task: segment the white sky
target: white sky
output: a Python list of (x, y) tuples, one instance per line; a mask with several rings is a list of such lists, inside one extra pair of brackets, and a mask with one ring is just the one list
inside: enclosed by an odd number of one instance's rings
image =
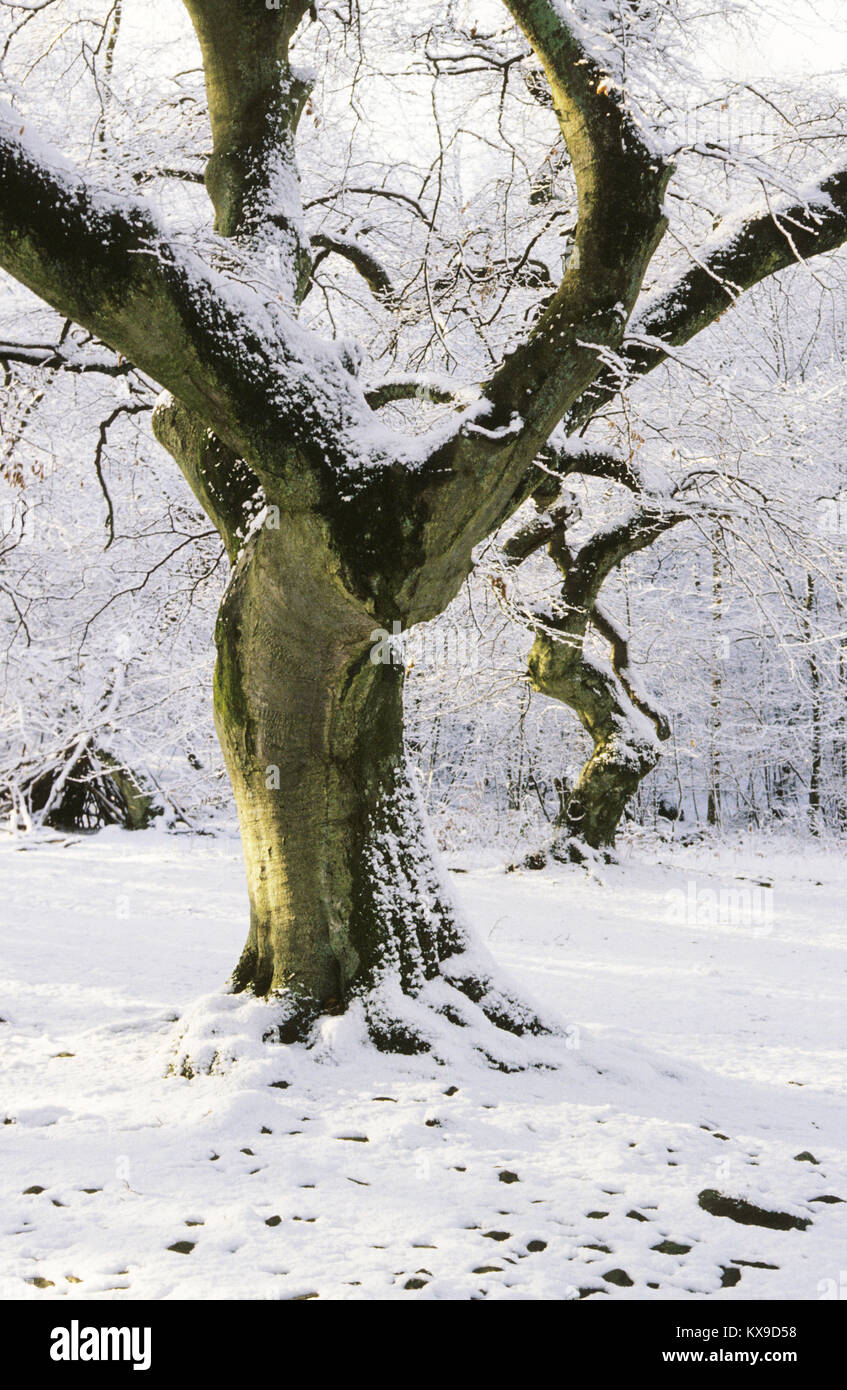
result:
[[(705, 57), (710, 64), (736, 77), (785, 79), (799, 74), (836, 75), (836, 87), (847, 89), (847, 0), (716, 0), (701, 8), (716, 18), (723, 34)], [(184, 9), (179, 0), (135, 0), (132, 6), (125, 6), (124, 27), (128, 34), (132, 21), (143, 31), (167, 29), (178, 18), (185, 23)], [(459, 20), (496, 24), (505, 18), (502, 0), (462, 0), (457, 9)], [(741, 27), (731, 23), (720, 24), (720, 13), (738, 8), (748, 14), (756, 31), (747, 38), (741, 37)]]
[(762, 15), (757, 23), (755, 40), (751, 41), (730, 37), (711, 55), (716, 64), (732, 72), (752, 76), (771, 74), (777, 79), (804, 74), (835, 74), (838, 88), (847, 87), (847, 7), (844, 0), (771, 0), (766, 5), (769, 17)]

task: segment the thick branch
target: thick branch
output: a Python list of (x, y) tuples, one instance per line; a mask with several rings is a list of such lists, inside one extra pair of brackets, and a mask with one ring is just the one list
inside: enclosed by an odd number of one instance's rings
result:
[(540, 510), (532, 520), (504, 543), (502, 549), (503, 556), (508, 564), (514, 566), (522, 563), (545, 546), (550, 544), (556, 536), (561, 534), (579, 515), (578, 503), (574, 497), (563, 493), (557, 504), (546, 510)]
[[(662, 203), (670, 169), (646, 144), (589, 53), (580, 45), (556, 0), (506, 0), (509, 7), (542, 62), (575, 173), (579, 215), (574, 251), (562, 281), (525, 342), (509, 355), (484, 388), (482, 402), (466, 418), (459, 437), (432, 455), (423, 476), (433, 484), (429, 507), (431, 543), (444, 576), (454, 588), (467, 571), (473, 546), (499, 527), (524, 499), (526, 479), (532, 475), (531, 465), (562, 418), (597, 375), (608, 355), (618, 350), (647, 266), (666, 226)], [(539, 484), (535, 473), (530, 492)]]
[(508, 565), (518, 566), (545, 545), (563, 578), (559, 599), (552, 610), (547, 606), (532, 614), (533, 624), (570, 648), (581, 648), (589, 621), (617, 648), (616, 663), (623, 668), (629, 664), (625, 640), (609, 619), (597, 606), (600, 589), (612, 571), (629, 556), (647, 547), (668, 529), (693, 519), (693, 511), (657, 506), (644, 501), (626, 520), (596, 533), (575, 551), (567, 539), (567, 529), (579, 516), (578, 504), (572, 496), (564, 493), (557, 506), (538, 513), (535, 519), (504, 544), (502, 554)]
[(643, 481), (634, 461), (612, 452), (593, 447), (560, 447), (550, 444), (541, 451), (536, 463), (542, 472), (541, 480), (531, 493), (539, 506), (547, 505), (557, 494), (563, 480), (576, 475), (603, 478), (618, 483), (633, 492), (639, 492), (643, 486)]
[(375, 297), (390, 305), (395, 301), (395, 291), (390, 276), (376, 256), (358, 240), (353, 237), (322, 232), (311, 236), (311, 244), (328, 253), (336, 254), (347, 260), (363, 278)]
[(288, 47), (293, 33), (310, 7), (309, 0), (281, 0), (273, 6), (259, 4), (259, 0), (185, 0), (202, 52), (214, 150), (206, 168), (205, 181), (216, 212), (215, 229), (222, 235), (253, 234), (263, 228), (272, 227), (291, 258), (295, 297), (304, 291), (311, 262), (302, 226), (302, 214), (293, 143), (299, 117), (308, 94), (308, 84), (288, 63)]
[(393, 375), (366, 389), (365, 394), (368, 404), (375, 410), (392, 403), (414, 399), (435, 404), (445, 404), (460, 400), (468, 394), (468, 388), (464, 388), (447, 377), (413, 373)]
[(0, 127), (0, 265), (64, 316), (73, 319), (183, 398), (210, 410), (219, 428), (233, 430), (236, 377), (229, 367), (229, 390), (221, 379), (237, 328), (243, 330), (221, 305), (217, 325), (211, 285), (194, 279), (144, 207), (91, 190), (57, 155), (51, 168), (30, 150), (24, 140), (3, 121)]
[(155, 437), (177, 462), (195, 496), (223, 539), (230, 561), (234, 563), (251, 517), (259, 511), (264, 502), (261, 484), (251, 469), (208, 428), (200, 417), (177, 401), (168, 393), (163, 393), (157, 402), (152, 420)]
[(746, 292), (769, 276), (815, 256), (839, 249), (847, 240), (847, 168), (840, 168), (827, 176), (801, 201), (782, 200), (772, 207), (763, 208), (739, 223), (730, 217), (714, 234), (697, 255), (695, 262), (674, 284), (637, 306), (619, 364), (613, 369), (606, 368), (570, 411), (566, 423), (569, 431), (583, 427), (597, 410), (633, 378), (644, 375), (666, 360), (668, 348), (683, 346), (714, 322)]
[(671, 727), (667, 714), (640, 685), (631, 671), (629, 659), (629, 636), (599, 604), (595, 603), (590, 616), (591, 626), (609, 643), (612, 668), (633, 705), (653, 723), (659, 739), (664, 742), (670, 737)]
[(315, 474), (332, 490), (353, 474), (370, 477), (368, 464), (402, 456), (403, 438), (380, 427), (336, 348), (298, 327), (282, 309), (269, 311), (258, 295), (245, 307), (245, 287), (233, 286), (168, 237), (143, 205), (92, 190), (58, 155), (49, 167), (40, 146), (36, 155), (15, 129), (0, 117), (0, 265), (67, 318), (82, 325), (200, 415), (238, 456), (314, 497)]
[(578, 219), (573, 256), (562, 283), (525, 343), (509, 357), (487, 388), (501, 418), (517, 412), (541, 447), (580, 391), (579, 380), (596, 376), (603, 350), (618, 348), (645, 271), (666, 226), (662, 205), (670, 168), (649, 148), (595, 61), (580, 43), (555, 0), (505, 0), (540, 60), (551, 87), (553, 102), (574, 171), (578, 196)]
[(566, 603), (592, 608), (607, 577), (625, 558), (650, 545), (668, 529), (692, 519), (692, 510), (644, 504), (625, 520), (593, 535), (578, 551), (574, 560), (563, 536), (553, 539), (549, 552), (565, 576), (562, 594)]

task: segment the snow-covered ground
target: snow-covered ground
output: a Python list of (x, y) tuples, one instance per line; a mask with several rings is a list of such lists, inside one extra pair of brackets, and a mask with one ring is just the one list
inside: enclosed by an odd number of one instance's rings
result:
[[(7, 1298), (564, 1298), (738, 1299), (847, 1297), (847, 1203), (847, 1173), (845, 986), (847, 982), (847, 867), (839, 855), (777, 849), (631, 849), (623, 864), (592, 878), (576, 867), (537, 874), (467, 866), (454, 876), (455, 889), (488, 947), (525, 992), (560, 1015), (567, 1030), (558, 1071), (502, 1074), (469, 1060), (445, 1066), (366, 1051), (333, 1019), (320, 1059), (300, 1048), (248, 1047), (230, 1070), (189, 1080), (167, 1073), (186, 1010), (198, 1018), (197, 998), (218, 992), (245, 934), (246, 902), (237, 841), (116, 832), (86, 838), (1, 841), (2, 906), (0, 1295)], [(796, 1219), (796, 1228), (777, 1230), (709, 1213), (697, 1199), (706, 1190)], [(218, 994), (198, 1010), (236, 1038), (255, 1005)]]

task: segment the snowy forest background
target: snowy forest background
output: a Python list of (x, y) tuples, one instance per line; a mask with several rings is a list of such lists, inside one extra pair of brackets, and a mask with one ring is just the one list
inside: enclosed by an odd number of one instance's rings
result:
[[(719, 323), (604, 411), (587, 438), (626, 457), (649, 484), (696, 503), (691, 519), (625, 560), (603, 588), (604, 607), (629, 630), (631, 669), (670, 717), (670, 739), (631, 807), (628, 834), (641, 827), (670, 836), (788, 826), (795, 834), (840, 835), (847, 827), (847, 399), (844, 254), (839, 252), (765, 282)], [(175, 829), (206, 830), (234, 815), (210, 715), (213, 620), (228, 568), (220, 541), (149, 432), (153, 385), (3, 276), (0, 288), (2, 398), (0, 588), (0, 799), (12, 827), (58, 818), (55, 778), (92, 776), (97, 766), (74, 762), (85, 747), (125, 766)], [(438, 421), (438, 384), (477, 380), (557, 276), (572, 227), (572, 186), (526, 50), (494, 5), (359, 6), (330, 3), (302, 34), (302, 59), (322, 72), (301, 130), (305, 210), (319, 260), (303, 317), (326, 333), (362, 343), (387, 380), (398, 361), (422, 374), (418, 398), (391, 406), (407, 428)], [(411, 744), (427, 806), (443, 846), (494, 845), (508, 858), (542, 842), (592, 745), (570, 709), (533, 690), (526, 671), (533, 606), (556, 594), (557, 572), (543, 554), (514, 570), (491, 542), (449, 613), (413, 637), (406, 651)], [(152, 191), (189, 243), (209, 241), (199, 156), (208, 142), (202, 70), (180, 5), (60, 1), (4, 8), (3, 77), (17, 109), (94, 175), (101, 166), (115, 190)], [(796, 188), (832, 157), (844, 128), (844, 72), (781, 76), (790, 29), (776, 25), (767, 90), (757, 88), (744, 33), (757, 8), (738, 4), (713, 22), (670, 4), (654, 41), (663, 97), (664, 138), (678, 151), (675, 202), (694, 245), (722, 211)], [(626, 490), (604, 478), (576, 482), (576, 538), (627, 505)], [(94, 826), (110, 812), (78, 797), (69, 815)], [(352, 246), (373, 258), (370, 272), (344, 253)], [(698, 41), (709, 60), (692, 67)], [(661, 109), (655, 90), (638, 94)]]

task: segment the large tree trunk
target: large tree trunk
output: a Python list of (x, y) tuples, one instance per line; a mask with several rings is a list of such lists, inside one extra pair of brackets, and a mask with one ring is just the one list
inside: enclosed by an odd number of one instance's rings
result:
[[(385, 998), (418, 997), (430, 981), (440, 982), (427, 1001), (455, 1022), (470, 999), (490, 1021), (517, 1033), (545, 1031), (532, 1013), (493, 987), (486, 972), (464, 955), (467, 945), (425, 825), (420, 798), (407, 763), (403, 732), (403, 666), (387, 660), (372, 612), (345, 591), (313, 519), (282, 520), (281, 530), (260, 528), (238, 560), (220, 610), (216, 632), (215, 720), (237, 802), (250, 897), (250, 928), (233, 980), (235, 990), (284, 997), (287, 1007), (281, 1039), (302, 1037), (319, 1014), (342, 1012), (357, 997), (364, 1001), (371, 1035), (382, 1046), (408, 1051), (428, 1044), (404, 1012), (385, 1007)], [(465, 997), (456, 1009), (450, 1005), (453, 990)]]
[(392, 965), (408, 987), (435, 973), (439, 959), (455, 946), (450, 910), (443, 901), (434, 864), (421, 849), (418, 801), (406, 771), (402, 718), (402, 667), (370, 659), (375, 644), (373, 615), (346, 595), (322, 561), (320, 538), (302, 525), (261, 530), (236, 569), (221, 607), (217, 626), (216, 723), (235, 793), (245, 850), (251, 909), (250, 933), (234, 977), (238, 987), (262, 993), (287, 988), (328, 1008), (344, 1003), (352, 988)]

